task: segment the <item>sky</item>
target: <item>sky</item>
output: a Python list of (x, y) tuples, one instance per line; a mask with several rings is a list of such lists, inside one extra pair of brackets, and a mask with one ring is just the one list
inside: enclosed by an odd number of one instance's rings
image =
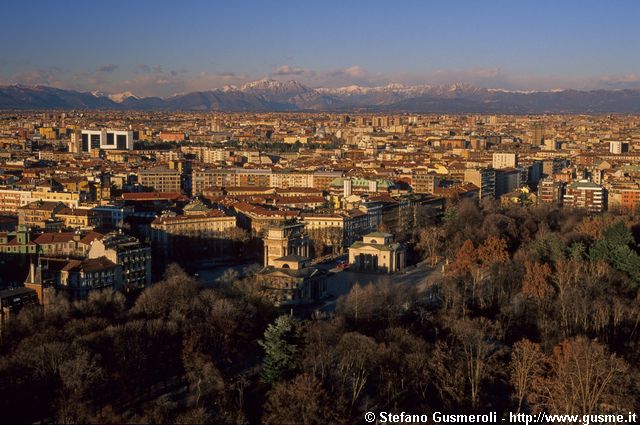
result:
[(261, 79), (296, 80), (311, 87), (379, 86), (391, 83), (412, 84), (446, 84), (458, 81), (484, 87), (517, 90), (640, 88), (640, 1), (631, 0), (536, 0), (441, 0), (437, 1), (285, 0), (244, 1), (84, 0), (3, 0), (0, 30), (0, 84), (44, 85), (86, 91), (113, 93), (129, 91), (139, 96), (164, 96), (198, 90), (207, 90)]

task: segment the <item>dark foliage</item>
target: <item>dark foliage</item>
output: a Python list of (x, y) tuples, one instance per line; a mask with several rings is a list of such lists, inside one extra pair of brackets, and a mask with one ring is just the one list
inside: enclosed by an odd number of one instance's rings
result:
[(6, 328), (0, 354), (0, 404), (8, 422), (37, 421), (111, 423), (361, 423), (364, 411), (475, 412), (621, 413), (632, 410), (640, 404), (638, 363), (640, 359), (639, 259), (636, 239), (637, 217), (585, 216), (582, 212), (544, 207), (504, 207), (463, 202), (448, 210), (440, 222), (414, 229), (410, 238), (431, 266), (445, 269), (440, 278), (421, 285), (357, 285), (337, 303), (337, 311), (329, 317), (305, 320), (277, 314), (253, 288), (251, 276), (241, 279), (229, 272), (218, 289), (204, 289), (178, 267), (170, 266), (163, 280), (142, 293), (130, 309), (118, 294), (96, 294), (86, 301), (73, 304), (58, 298), (45, 311), (25, 310)]

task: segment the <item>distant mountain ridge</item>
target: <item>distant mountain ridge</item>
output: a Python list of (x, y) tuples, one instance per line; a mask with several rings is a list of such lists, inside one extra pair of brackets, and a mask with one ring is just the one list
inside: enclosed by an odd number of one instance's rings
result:
[(115, 110), (255, 112), (308, 111), (344, 112), (356, 110), (365, 112), (414, 113), (508, 113), (512, 114), (545, 113), (640, 113), (640, 90), (602, 90), (582, 91), (578, 90), (518, 91), (477, 87), (463, 83), (444, 85), (413, 85), (391, 84), (379, 87), (364, 87), (355, 85), (336, 88), (310, 88), (296, 81), (280, 81), (264, 79), (246, 84), (240, 87), (228, 86), (218, 89), (180, 94), (166, 98), (154, 97), (138, 97), (129, 92), (113, 94), (82, 92), (45, 86), (26, 86), (20, 85), (0, 86), (0, 109), (111, 109)]

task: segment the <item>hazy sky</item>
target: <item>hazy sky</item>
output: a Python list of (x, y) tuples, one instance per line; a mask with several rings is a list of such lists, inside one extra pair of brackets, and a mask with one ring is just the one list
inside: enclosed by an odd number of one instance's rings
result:
[(264, 78), (295, 79), (314, 87), (357, 84), (366, 85), (466, 82), (485, 87), (513, 89), (592, 88), (640, 88), (640, 0), (567, 1), (482, 0), (468, 1), (442, 0), (436, 1), (368, 0), (316, 1), (307, 0), (221, 1), (117, 1), (57, 1), (3, 0), (0, 30), (0, 84), (43, 84), (66, 88), (111, 92), (130, 91), (139, 95), (169, 95), (180, 92), (208, 89)]

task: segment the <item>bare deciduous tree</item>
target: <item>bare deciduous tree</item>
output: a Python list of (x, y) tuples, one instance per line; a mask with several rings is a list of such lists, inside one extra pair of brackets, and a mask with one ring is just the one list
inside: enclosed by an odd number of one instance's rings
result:
[(539, 374), (543, 366), (544, 356), (540, 349), (539, 344), (534, 343), (526, 339), (514, 343), (511, 359), (511, 381), (515, 389), (515, 397), (518, 403), (517, 408), (518, 414), (523, 407), (523, 403), (531, 390), (535, 377)]
[(628, 366), (624, 361), (608, 351), (603, 345), (583, 337), (579, 337), (571, 340), (565, 340), (555, 348), (552, 355), (547, 358), (547, 365), (546, 372), (538, 375), (532, 393), (532, 404), (537, 411), (543, 410), (552, 413), (577, 414), (585, 414), (606, 411), (618, 411), (625, 408), (627, 402), (626, 382)]

